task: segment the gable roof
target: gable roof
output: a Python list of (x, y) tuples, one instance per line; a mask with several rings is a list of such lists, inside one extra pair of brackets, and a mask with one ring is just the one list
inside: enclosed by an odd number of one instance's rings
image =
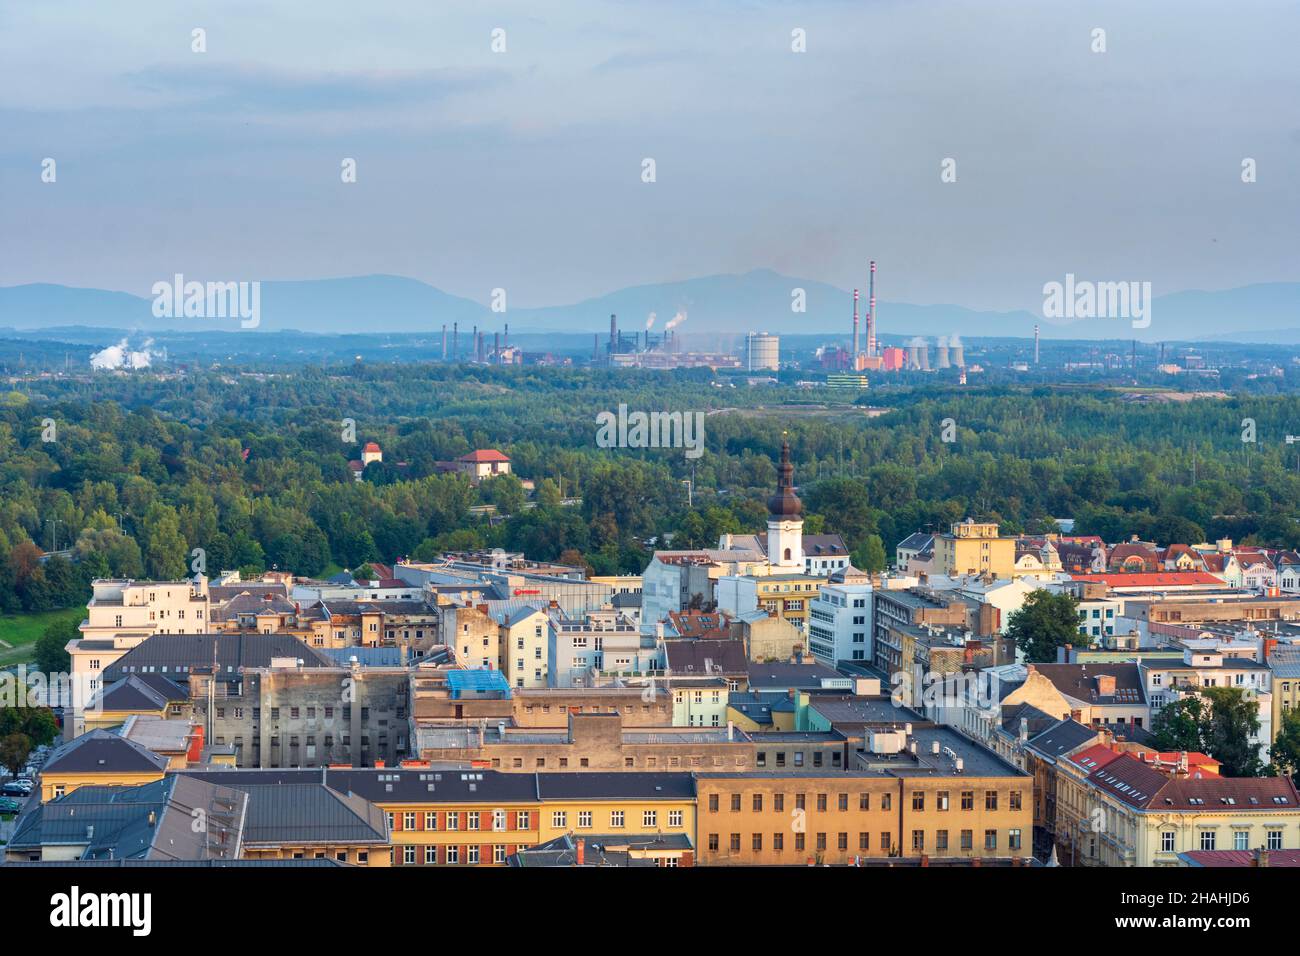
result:
[(1130, 755), (1125, 754), (1093, 771), (1088, 778), (1092, 785), (1135, 808), (1163, 812), (1181, 811), (1208, 812), (1234, 809), (1256, 811), (1300, 811), (1300, 796), (1289, 778), (1229, 778), (1214, 776), (1192, 777), (1169, 777)]
[(43, 774), (83, 773), (87, 772), (128, 773), (162, 772), (167, 768), (168, 760), (140, 745), (107, 730), (97, 729), (81, 736), (55, 750), (43, 769)]
[(506, 455), (495, 449), (479, 449), (459, 457), (457, 461), (469, 463), (478, 463), (509, 462), (510, 460)]
[[(1063, 695), (1085, 703), (1097, 705), (1126, 704), (1146, 704), (1145, 687), (1138, 663), (1130, 661), (1118, 663), (1055, 664), (1045, 663), (1031, 665), (1031, 669), (1049, 680)], [(1099, 677), (1114, 677), (1114, 694), (1098, 693)]]
[(934, 536), (932, 533), (914, 532), (899, 542), (896, 547), (909, 550), (920, 550), (928, 547), (932, 545)]
[(1044, 756), (1054, 759), (1068, 753), (1097, 738), (1098, 731), (1071, 719), (1065, 719), (1030, 739), (1026, 745), (1030, 749)]
[(107, 686), (90, 706), (101, 708), (106, 711), (162, 711), (173, 701), (184, 701), (189, 699), (188, 690), (161, 674), (132, 674)]
[(276, 784), (231, 784), (248, 795), (248, 808), (244, 834), (245, 844), (291, 844), (314, 843), (343, 844), (387, 844), (389, 837), (385, 812), (356, 793), (343, 794), (319, 782)]
[[(21, 819), (9, 848), (36, 848), (44, 846), (85, 846), (81, 860), (146, 860), (191, 861), (239, 858), (247, 799), (244, 794), (213, 782), (171, 774), (159, 780), (135, 787), (86, 785), (37, 807)], [(196, 832), (193, 825), (195, 807), (205, 810), (208, 825)]]

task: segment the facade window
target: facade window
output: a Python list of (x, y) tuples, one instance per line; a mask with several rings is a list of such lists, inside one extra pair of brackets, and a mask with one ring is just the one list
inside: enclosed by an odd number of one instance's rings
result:
[(554, 811), (552, 825), (556, 828), (564, 828), (567, 824), (567, 815), (566, 811)]
[(653, 828), (657, 826), (657, 810), (645, 810), (643, 813), (643, 827), (649, 828)]
[(1199, 841), (1201, 850), (1212, 850), (1216, 849), (1216, 833), (1212, 830), (1201, 831)]
[(1161, 833), (1161, 851), (1167, 853), (1174, 852), (1175, 848), (1176, 834), (1172, 831), (1166, 831)]
[(680, 810), (671, 810), (668, 815), (668, 826), (674, 828), (679, 828), (683, 826), (683, 812)]
[(985, 832), (985, 841), (984, 848), (989, 851), (997, 849), (997, 829), (987, 829)]

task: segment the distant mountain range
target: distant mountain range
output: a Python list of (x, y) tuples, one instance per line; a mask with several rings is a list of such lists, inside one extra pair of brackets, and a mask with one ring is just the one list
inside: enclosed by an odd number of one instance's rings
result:
[[(782, 334), (830, 333), (845, 337), (851, 333), (852, 293), (827, 284), (761, 269), (738, 275), (719, 275), (630, 287), (572, 304), (493, 312), (487, 305), (451, 294), (412, 278), (382, 275), (299, 281), (262, 281), (259, 331), (299, 330), (320, 334), (392, 332), (436, 332), (457, 322), (465, 336), (475, 324), (492, 333), (508, 321), (515, 332), (562, 331), (608, 334), (610, 313), (617, 314), (621, 332), (643, 331), (654, 312), (653, 332), (660, 332), (678, 312), (686, 315), (675, 330), (686, 339), (738, 337), (750, 329)], [(1219, 340), (1285, 344), (1300, 344), (1300, 283), (1267, 283), (1214, 292), (1186, 291), (1154, 297), (1150, 328), (1134, 330), (1128, 320), (1100, 319), (1053, 322), (1027, 311), (978, 311), (959, 306), (882, 302), (878, 304), (879, 333), (886, 336), (1029, 337), (1038, 323), (1045, 338), (1169, 341)], [(31, 329), (83, 326), (139, 331), (240, 330), (238, 319), (154, 318), (151, 298), (119, 292), (45, 284), (0, 287), (0, 328)], [(803, 289), (805, 311), (792, 312), (792, 295)], [(866, 289), (860, 304), (865, 336)]]

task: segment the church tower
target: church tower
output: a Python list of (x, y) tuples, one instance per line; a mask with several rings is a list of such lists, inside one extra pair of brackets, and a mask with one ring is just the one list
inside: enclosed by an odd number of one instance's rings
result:
[(769, 517), (767, 527), (767, 551), (768, 563), (773, 567), (788, 571), (804, 571), (805, 561), (802, 546), (802, 503), (794, 492), (793, 472), (788, 441), (783, 441), (777, 492), (768, 501)]

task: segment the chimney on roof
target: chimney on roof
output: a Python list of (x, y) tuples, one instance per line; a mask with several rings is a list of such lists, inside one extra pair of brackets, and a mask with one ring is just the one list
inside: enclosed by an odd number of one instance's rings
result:
[(1251, 866), (1256, 867), (1269, 867), (1269, 851), (1262, 847), (1255, 850), (1252, 860)]
[(580, 837), (576, 841), (576, 865), (581, 866), (585, 865), (585, 839)]

